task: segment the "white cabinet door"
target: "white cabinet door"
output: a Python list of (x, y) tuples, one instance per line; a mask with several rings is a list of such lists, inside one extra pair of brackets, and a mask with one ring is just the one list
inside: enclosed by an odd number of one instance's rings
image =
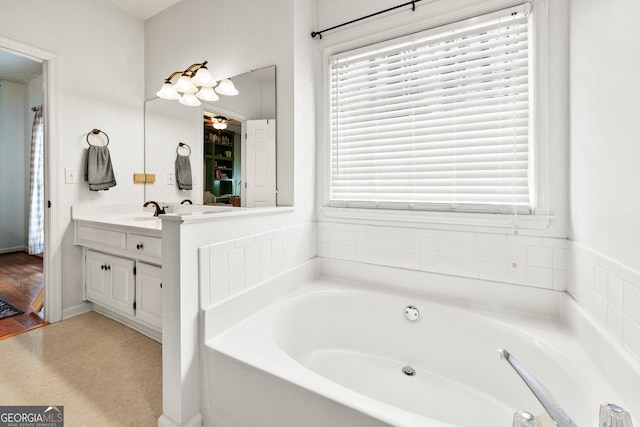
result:
[(161, 308), (162, 302), (161, 298), (162, 290), (162, 268), (142, 262), (137, 262), (136, 289), (136, 317), (161, 329)]
[(133, 315), (135, 311), (134, 305), (135, 301), (135, 278), (133, 274), (135, 265), (135, 261), (114, 256), (110, 256), (108, 271), (111, 275), (110, 281), (111, 285), (110, 304), (115, 308), (122, 312)]
[(89, 301), (98, 303), (127, 314), (133, 315), (135, 312), (134, 305), (135, 299), (135, 284), (134, 271), (135, 261), (128, 259), (87, 250), (86, 252), (85, 273), (85, 280), (86, 296)]
[(85, 283), (86, 297), (89, 301), (106, 304), (109, 299), (108, 281), (109, 279), (106, 268), (106, 262), (103, 254), (91, 251), (86, 251), (85, 274)]

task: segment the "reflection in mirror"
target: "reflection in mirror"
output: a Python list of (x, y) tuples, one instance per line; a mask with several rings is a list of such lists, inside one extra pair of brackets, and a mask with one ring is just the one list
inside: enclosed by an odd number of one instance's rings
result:
[[(238, 96), (221, 96), (216, 102), (203, 102), (202, 107), (188, 107), (178, 103), (157, 98), (145, 102), (145, 174), (156, 174), (155, 184), (145, 184), (145, 199), (169, 203), (178, 203), (186, 198), (196, 203), (239, 205), (246, 207), (271, 206), (276, 204), (276, 107), (275, 66), (271, 66), (230, 78), (239, 92)], [(191, 149), (190, 161), (193, 179), (191, 190), (179, 190), (175, 180), (176, 149), (181, 142), (189, 145)], [(220, 125), (214, 127), (214, 121)]]

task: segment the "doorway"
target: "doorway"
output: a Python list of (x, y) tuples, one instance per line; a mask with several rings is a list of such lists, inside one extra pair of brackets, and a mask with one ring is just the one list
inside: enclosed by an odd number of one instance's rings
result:
[[(42, 303), (32, 304), (36, 298), (42, 300), (40, 293), (43, 285), (44, 219), (44, 123), (42, 112), (44, 99), (42, 63), (4, 51), (0, 51), (0, 180), (0, 296), (2, 305), (11, 304), (23, 313), (0, 319), (0, 338), (27, 330), (43, 323)], [(11, 309), (8, 313), (17, 313)]]
[[(60, 225), (60, 210), (58, 205), (60, 188), (60, 179), (56, 173), (59, 169), (58, 111), (57, 107), (59, 99), (59, 60), (56, 54), (21, 42), (0, 36), (0, 52), (27, 59), (39, 64), (42, 77), (41, 85), (42, 115), (45, 124), (43, 135), (44, 164), (43, 231), (43, 237), (44, 243), (42, 260), (43, 294), (42, 298), (47, 309), (44, 314), (44, 320), (48, 322), (56, 322), (62, 319), (61, 247), (62, 233)], [(30, 113), (31, 104), (28, 98), (25, 102)], [(26, 126), (32, 126), (31, 122)]]

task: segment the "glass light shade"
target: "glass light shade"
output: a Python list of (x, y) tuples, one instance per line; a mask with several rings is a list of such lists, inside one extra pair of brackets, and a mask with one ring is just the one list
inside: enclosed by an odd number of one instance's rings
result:
[(222, 95), (231, 96), (238, 95), (238, 91), (235, 87), (230, 79), (222, 79), (216, 88), (215, 91)]
[(180, 98), (179, 103), (180, 103), (184, 105), (191, 106), (197, 106), (201, 105), (201, 103), (198, 99), (195, 94), (191, 93), (186, 93)]
[(208, 87), (212, 87), (216, 86), (216, 82), (211, 75), (209, 71), (206, 67), (201, 67), (191, 79), (191, 82), (197, 86)]
[(178, 80), (174, 86), (174, 88), (177, 92), (181, 92), (187, 94), (193, 94), (198, 91), (197, 87), (193, 84), (190, 77), (182, 75)]
[(171, 83), (164, 83), (160, 90), (156, 93), (157, 96), (163, 99), (174, 100), (180, 99), (181, 95), (176, 92), (178, 91), (176, 91)]
[(213, 126), (214, 128), (219, 130), (226, 129), (227, 127), (227, 119), (223, 116), (216, 116), (212, 118), (213, 122)]
[(202, 87), (198, 93), (195, 95), (202, 100), (207, 101), (215, 101), (219, 100), (219, 98), (212, 87)]

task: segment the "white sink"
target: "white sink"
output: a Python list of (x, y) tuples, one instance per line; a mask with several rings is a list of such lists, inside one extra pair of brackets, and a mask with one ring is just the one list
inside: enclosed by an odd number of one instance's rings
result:
[(131, 217), (127, 218), (127, 220), (132, 221), (154, 221), (158, 222), (161, 220), (157, 217), (149, 216), (134, 216), (136, 217)]

